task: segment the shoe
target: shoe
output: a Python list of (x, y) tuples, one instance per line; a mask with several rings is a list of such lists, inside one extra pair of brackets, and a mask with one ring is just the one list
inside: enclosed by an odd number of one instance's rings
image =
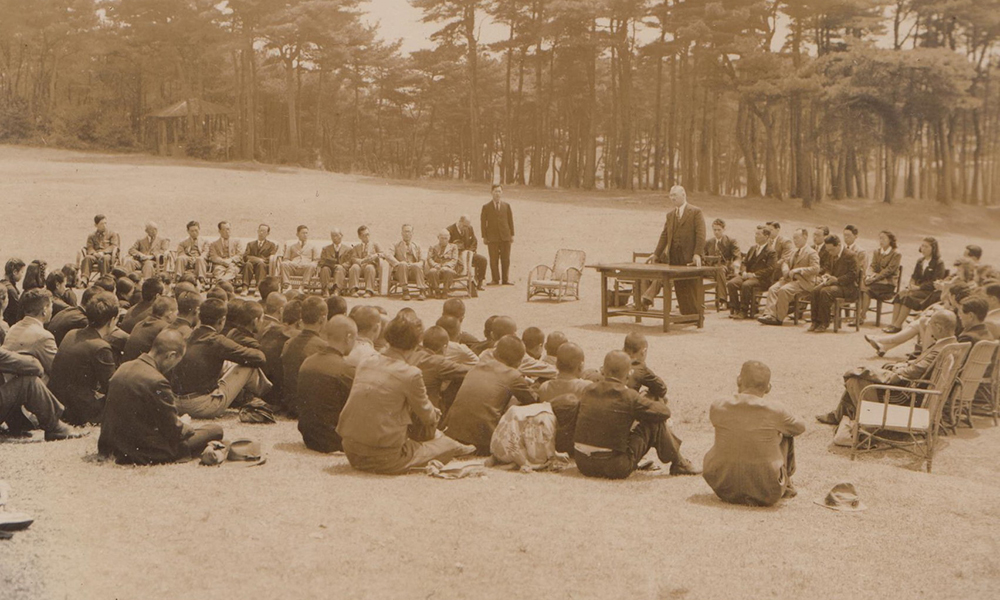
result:
[(351, 288), (346, 292), (345, 297), (353, 297), (357, 295), (358, 293), (358, 288)]
[(693, 475), (701, 474), (701, 470), (696, 469), (687, 459), (681, 458), (681, 459), (674, 461), (671, 465), (669, 472), (670, 475), (678, 476)]
[(889, 334), (895, 334), (901, 332), (901, 328), (893, 326), (890, 326), (883, 328), (882, 332)]
[(865, 341), (869, 343), (875, 350), (878, 357), (884, 357), (885, 351), (881, 348), (880, 344), (873, 339), (868, 335), (864, 336)]
[(760, 323), (764, 325), (776, 326), (780, 326), (784, 323), (776, 319), (768, 316), (764, 317), (761, 317), (757, 319)]
[(831, 412), (825, 414), (816, 416), (816, 420), (820, 423), (827, 425), (831, 425), (835, 426), (840, 424), (836, 417), (835, 413)]
[(515, 285), (511, 282), (509, 281), (506, 281), (502, 282), (502, 285), (507, 286), (511, 286)]
[(479, 291), (483, 291), (485, 290), (485, 286), (483, 282), (481, 280), (476, 286)]
[(807, 331), (810, 332), (814, 332), (818, 330), (819, 326), (817, 323), (812, 323)]
[(742, 313), (734, 313), (729, 317), (735, 320), (744, 320), (748, 317)]
[(735, 312), (731, 312), (728, 318), (732, 319), (736, 319), (740, 318), (739, 313)]
[(653, 306), (653, 301), (646, 298), (641, 299), (642, 305), (642, 310), (644, 311), (648, 311), (652, 310)]
[(788, 481), (782, 496), (782, 498), (788, 499), (796, 497), (798, 493), (792, 482)]
[(403, 295), (402, 300), (405, 301), (410, 301), (411, 298), (409, 294), (407, 293)]
[(491, 286), (499, 286), (500, 284), (500, 282), (496, 281), (492, 281), (486, 285)]
[(824, 333), (828, 331), (829, 327), (830, 326), (823, 324), (825, 325), (820, 325), (816, 327), (813, 331), (817, 333)]
[(75, 439), (84, 437), (88, 433), (84, 432), (75, 432), (66, 424), (60, 421), (53, 428), (45, 432), (44, 437), (45, 441), (58, 441), (70, 439)]
[(426, 299), (425, 295), (421, 290), (416, 296), (416, 300), (419, 301), (423, 301)]

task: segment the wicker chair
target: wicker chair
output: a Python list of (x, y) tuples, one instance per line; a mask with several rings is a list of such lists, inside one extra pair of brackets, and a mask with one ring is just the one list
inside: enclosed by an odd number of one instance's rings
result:
[(555, 260), (552, 266), (544, 265), (537, 266), (528, 274), (527, 297), (529, 301), (536, 295), (544, 294), (559, 301), (568, 296), (579, 299), (579, 285), (586, 258), (585, 252), (579, 250), (559, 249), (556, 254)]

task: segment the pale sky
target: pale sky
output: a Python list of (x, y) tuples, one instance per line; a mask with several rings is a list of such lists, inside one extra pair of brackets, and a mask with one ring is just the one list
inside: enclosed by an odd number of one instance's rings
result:
[[(402, 51), (406, 52), (433, 47), (428, 37), (439, 28), (439, 24), (432, 23), (426, 24), (421, 22), (422, 12), (410, 5), (409, 0), (369, 0), (360, 7), (367, 13), (367, 19), (369, 23), (380, 22), (380, 36), (384, 41), (403, 40)], [(483, 14), (479, 16), (480, 26), (480, 43), (491, 43), (503, 37), (504, 33), (503, 27), (490, 22), (487, 15)]]

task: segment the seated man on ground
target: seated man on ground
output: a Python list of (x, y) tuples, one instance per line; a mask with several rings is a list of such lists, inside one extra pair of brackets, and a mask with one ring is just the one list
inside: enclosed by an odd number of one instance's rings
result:
[[(522, 375), (533, 380), (545, 380), (554, 378), (558, 372), (554, 366), (532, 356), (525, 352), (518, 368)], [(492, 325), (491, 334), (493, 339), (498, 340), (509, 335), (516, 336), (517, 326), (513, 319), (505, 316), (495, 318)], [(490, 348), (480, 353), (480, 361), (483, 362), (494, 358), (495, 348)]]
[(249, 348), (262, 349), (258, 337), (263, 319), (263, 309), (258, 302), (237, 299), (230, 302), (228, 306), (227, 323), (228, 330), (226, 337), (239, 344)]
[(564, 344), (568, 342), (567, 336), (562, 331), (553, 331), (547, 337), (545, 343), (545, 355), (543, 360), (549, 364), (556, 365), (558, 352), (559, 348)]
[(715, 429), (715, 442), (704, 458), (704, 478), (720, 499), (730, 503), (757, 506), (772, 506), (784, 497), (794, 497), (796, 493), (791, 478), (795, 471), (793, 439), (805, 431), (805, 422), (792, 414), (791, 410), (779, 401), (764, 399), (771, 390), (771, 372), (767, 366), (757, 361), (746, 361), (737, 380), (738, 393), (732, 398), (721, 399), (713, 403), (710, 409), (710, 420)]
[(671, 413), (666, 404), (645, 398), (625, 385), (631, 367), (629, 355), (620, 351), (612, 351), (605, 358), (603, 372), (606, 380), (591, 385), (584, 391), (580, 400), (574, 437), (575, 458), (580, 473), (586, 476), (614, 479), (624, 479), (637, 469), (640, 462), (650, 449), (655, 449), (661, 462), (670, 465), (670, 475), (691, 475), (700, 473), (680, 453), (681, 441), (673, 435), (667, 423)]
[(51, 319), (45, 326), (53, 334), (56, 345), (58, 346), (69, 331), (86, 327), (88, 323), (84, 311), (84, 307), (88, 301), (98, 294), (105, 290), (96, 286), (92, 286), (83, 291), (79, 305), (71, 307), (62, 311)]
[(350, 313), (350, 318), (356, 323), (358, 331), (356, 342), (353, 349), (347, 357), (347, 363), (357, 368), (363, 362), (378, 355), (375, 344), (379, 337), (382, 329), (382, 319), (377, 309), (371, 306), (356, 306)]
[(167, 327), (178, 330), (186, 341), (194, 329), (198, 324), (198, 313), (203, 299), (199, 293), (191, 291), (183, 291), (176, 295), (177, 307), (177, 315), (173, 322)]
[(559, 347), (556, 363), (558, 374), (555, 379), (544, 382), (537, 390), (539, 402), (549, 402), (557, 419), (556, 440), (556, 451), (573, 455), (574, 435), (580, 398), (584, 392), (593, 382), (583, 378), (585, 356), (582, 348), (575, 344), (567, 342)]
[(302, 302), (297, 300), (289, 302), (285, 296), (279, 292), (272, 292), (268, 297), (264, 317), (266, 322), (258, 339), (266, 361), (263, 372), (273, 386), (262, 398), (271, 405), (280, 406), (284, 399), (283, 368), (281, 357), (285, 344), (300, 331)]
[(447, 332), (441, 327), (434, 326), (427, 329), (424, 333), (422, 344), (414, 350), (413, 364), (421, 370), (428, 397), (433, 405), (442, 412), (442, 420), (446, 418), (449, 409), (470, 367), (454, 361), (446, 357), (444, 353), (449, 340)]
[[(277, 253), (278, 249), (277, 245), (268, 239), (270, 232), (270, 226), (266, 224), (259, 224), (257, 239), (248, 243), (242, 257), (242, 272), (244, 289), (249, 290), (255, 281), (262, 294), (262, 301), (266, 300), (266, 296), (263, 291), (262, 285), (270, 268), (271, 257)], [(276, 278), (278, 286), (273, 289), (277, 290), (280, 286), (280, 279)]]
[(81, 264), (81, 276), (85, 282), (89, 280), (92, 269), (97, 268), (101, 276), (109, 273), (114, 265), (115, 258), (120, 248), (120, 239), (117, 233), (109, 231), (106, 217), (102, 213), (94, 216), (95, 232), (88, 237), (84, 251), (84, 258)]
[(37, 426), (25, 416), (23, 411), (31, 413), (38, 428), (45, 432), (45, 439), (49, 441), (66, 439), (80, 436), (72, 434), (69, 427), (60, 420), (64, 407), (41, 380), (43, 369), (38, 360), (31, 356), (13, 352), (0, 348), (0, 424), (6, 424), (3, 435), (25, 437)]
[(128, 256), (122, 263), (127, 272), (140, 272), (143, 279), (149, 279), (160, 273), (168, 273), (173, 265), (169, 264), (170, 259), (169, 248), (169, 240), (158, 237), (158, 227), (156, 223), (150, 221), (145, 224), (145, 236), (135, 241), (128, 252)]
[(438, 244), (434, 245), (429, 248), (425, 266), (430, 287), (430, 293), (432, 297), (445, 298), (449, 296), (453, 281), (459, 274), (461, 266), (459, 262), (459, 251), (457, 246), (449, 242), (450, 236), (447, 230), (442, 230), (438, 235)]
[(315, 247), (308, 244), (309, 228), (304, 225), (299, 225), (296, 232), (297, 242), (287, 246), (284, 256), (280, 262), (280, 274), (283, 286), (289, 286), (291, 276), (301, 277), (298, 289), (302, 290), (313, 278), (317, 269), (318, 254)]
[[(349, 291), (348, 284), (348, 271), (351, 266), (351, 247), (343, 243), (343, 234), (339, 228), (333, 228), (330, 233), (332, 243), (321, 250), (318, 264), (322, 293), (325, 297), (332, 294), (345, 294)], [(332, 291), (330, 284), (333, 279), (334, 285)]]
[(53, 334), (45, 328), (45, 324), (50, 320), (52, 312), (52, 297), (48, 290), (41, 288), (34, 288), (23, 293), (20, 299), (23, 318), (10, 327), (4, 339), (3, 348), (9, 351), (33, 356), (41, 363), (44, 371), (42, 379), (46, 384), (51, 376), (53, 362), (58, 348)]
[(208, 261), (217, 282), (233, 282), (242, 272), (242, 249), (240, 243), (231, 237), (231, 226), (229, 222), (223, 221), (217, 225), (220, 237), (209, 245), (208, 254)]
[(642, 333), (633, 332), (626, 335), (623, 347), (623, 351), (630, 357), (630, 369), (626, 383), (628, 387), (640, 393), (650, 399), (667, 403), (667, 387), (663, 379), (654, 373), (646, 364), (648, 352), (648, 341)]
[(75, 295), (72, 290), (67, 287), (65, 275), (60, 271), (56, 270), (47, 274), (45, 280), (45, 288), (49, 291), (52, 296), (53, 302), (53, 308), (52, 313), (53, 317), (64, 310), (76, 305), (77, 303)]
[(357, 470), (386, 474), (406, 474), (410, 469), (423, 467), (432, 461), (448, 462), (454, 458), (470, 454), (476, 450), (440, 433), (437, 429), (440, 413), (427, 398), (420, 369), (409, 364), (422, 333), (420, 320), (398, 316), (387, 325), (385, 337), (390, 346), (385, 353), (364, 362), (358, 367), (350, 394), (340, 417), (337, 430), (349, 462)]
[(496, 345), (496, 359), (482, 361), (467, 374), (449, 411), (445, 426), (445, 433), (458, 441), (474, 445), (479, 455), (490, 455), (490, 444), (493, 433), (501, 417), (511, 403), (530, 404), (537, 402), (537, 397), (527, 381), (517, 369), (525, 355), (523, 342), (513, 335), (505, 335)]
[(820, 272), (820, 259), (818, 253), (808, 245), (808, 231), (802, 227), (793, 231), (793, 243), (795, 248), (789, 261), (780, 263), (781, 278), (768, 289), (765, 299), (765, 307), (762, 315), (757, 320), (763, 324), (781, 326), (788, 313), (790, 305), (798, 295), (812, 292)]
[[(456, 318), (461, 326), (464, 321), (466, 313), (466, 308), (463, 300), (459, 298), (450, 298), (443, 303), (442, 310), (442, 316), (450, 316)], [(456, 341), (465, 345), (471, 349), (475, 350), (475, 346), (483, 342), (471, 334), (462, 331)]]
[[(915, 380), (925, 379), (935, 364), (942, 349), (949, 344), (958, 342), (955, 336), (957, 321), (955, 314), (949, 311), (939, 311), (930, 318), (930, 329), (934, 344), (925, 349), (919, 356), (908, 361), (884, 365), (879, 369), (858, 368), (847, 372), (844, 376), (845, 390), (836, 408), (832, 412), (815, 417), (820, 423), (837, 426), (844, 415), (854, 420), (862, 389), (871, 384), (885, 384), (901, 386), (908, 386)], [(891, 397), (901, 403), (909, 403), (909, 395), (898, 394)]]
[(390, 261), (396, 281), (402, 289), (402, 299), (407, 302), (410, 298), (409, 286), (410, 282), (415, 284), (417, 293), (416, 300), (424, 300), (426, 290), (423, 255), (420, 247), (412, 241), (413, 233), (413, 225), (403, 224), (401, 231), (402, 240), (396, 244), (393, 250), (393, 260)]
[(154, 300), (151, 315), (135, 326), (132, 330), (124, 347), (122, 358), (123, 362), (134, 360), (151, 349), (154, 341), (161, 331), (175, 321), (178, 315), (178, 308), (177, 301), (172, 297), (160, 296)]
[(176, 267), (178, 279), (188, 271), (192, 271), (197, 281), (203, 282), (207, 271), (207, 266), (201, 242), (199, 238), (200, 232), (200, 224), (196, 221), (189, 221), (186, 227), (189, 237), (180, 242), (176, 251)]
[(304, 360), (298, 372), (297, 391), (300, 402), (298, 429), (306, 446), (314, 451), (329, 453), (343, 450), (341, 437), (336, 431), (341, 413), (350, 395), (356, 370), (344, 360), (353, 347), (357, 336), (357, 327), (353, 320), (343, 315), (336, 315), (324, 325), (323, 336), (327, 345)]
[(326, 298), (326, 302), (328, 311), (328, 319), (332, 319), (334, 316), (341, 315), (346, 316), (348, 311), (347, 301), (341, 296), (337, 295), (333, 295)]
[(309, 296), (302, 302), (301, 321), (301, 329), (299, 333), (288, 340), (283, 348), (281, 356), (282, 365), (283, 397), (282, 404), (291, 416), (297, 417), (301, 408), (300, 399), (297, 392), (298, 372), (305, 359), (327, 346), (322, 334), (327, 321), (327, 307), (325, 301), (317, 296)]
[(445, 330), (449, 337), (449, 341), (446, 347), (444, 354), (446, 357), (460, 364), (471, 367), (479, 363), (479, 357), (466, 345), (458, 341), (461, 334), (461, 322), (453, 316), (441, 316), (435, 324)]
[(536, 360), (544, 362), (548, 362), (543, 359), (545, 336), (544, 332), (539, 327), (528, 327), (522, 333), (521, 339), (525, 345), (526, 355)]
[(119, 327), (127, 333), (131, 333), (134, 327), (139, 323), (145, 319), (151, 314), (154, 301), (164, 293), (165, 288), (162, 281), (157, 278), (153, 278), (143, 281), (141, 289), (141, 301), (131, 307), (121, 320)]
[(148, 353), (143, 353), (139, 358), (124, 365), (115, 374), (110, 381), (98, 446), (99, 454), (114, 457), (119, 464), (138, 464), (143, 465), (175, 462), (199, 456), (209, 442), (223, 439), (223, 429), (218, 425), (210, 423), (195, 427), (181, 421), (178, 415), (175, 395), (166, 377), (185, 354), (185, 341), (177, 330), (166, 329), (156, 337)]
[(118, 318), (118, 306), (116, 298), (109, 292), (101, 292), (89, 300), (84, 307), (88, 322), (87, 327), (70, 331), (60, 345), (52, 365), (50, 388), (65, 408), (63, 419), (73, 425), (96, 424), (101, 422), (109, 382), (116, 369), (114, 352), (108, 340)]
[(721, 303), (729, 305), (726, 290), (726, 282), (738, 274), (742, 257), (738, 243), (735, 239), (725, 234), (726, 222), (722, 219), (715, 219), (712, 224), (713, 237), (705, 243), (704, 257), (707, 265), (720, 267), (716, 274), (716, 292)]
[[(271, 386), (261, 370), (265, 363), (265, 356), (261, 350), (246, 347), (226, 338), (219, 333), (224, 328), (227, 315), (227, 304), (215, 298), (204, 301), (199, 310), (199, 325), (189, 337), (185, 354), (173, 371), (173, 389), (178, 395), (177, 406), (178, 412), (199, 419), (212, 419), (222, 415), (226, 410), (244, 395), (261, 397)], [(227, 367), (226, 361), (234, 364)]]
[(737, 319), (752, 318), (756, 312), (756, 305), (754, 295), (755, 291), (769, 289), (777, 263), (775, 252), (770, 248), (769, 241), (771, 230), (764, 226), (758, 226), (755, 235), (755, 245), (750, 248), (742, 260), (739, 274), (728, 281), (726, 285), (731, 318)]

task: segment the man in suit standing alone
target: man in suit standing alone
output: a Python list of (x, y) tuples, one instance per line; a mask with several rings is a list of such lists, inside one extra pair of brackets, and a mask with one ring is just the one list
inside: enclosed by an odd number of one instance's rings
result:
[(501, 199), (503, 189), (501, 184), (494, 184), (491, 190), (492, 200), (484, 205), (481, 212), (481, 232), (484, 242), (488, 245), (491, 275), (491, 285), (499, 285), (501, 281), (500, 273), (502, 268), (502, 285), (512, 285), (509, 279), (510, 253), (514, 235), (514, 224), (510, 205)]
[[(667, 214), (666, 222), (655, 250), (647, 261), (679, 266), (693, 265), (701, 267), (701, 255), (705, 248), (706, 226), (701, 209), (688, 203), (685, 189), (678, 185), (670, 190), (669, 197), (675, 208)], [(695, 281), (677, 281), (674, 285), (678, 304), (681, 314), (694, 314), (699, 312), (698, 304), (702, 299), (697, 298)], [(663, 285), (659, 280), (653, 280), (648, 287), (642, 299), (643, 308), (647, 310), (652, 307), (654, 299)]]

